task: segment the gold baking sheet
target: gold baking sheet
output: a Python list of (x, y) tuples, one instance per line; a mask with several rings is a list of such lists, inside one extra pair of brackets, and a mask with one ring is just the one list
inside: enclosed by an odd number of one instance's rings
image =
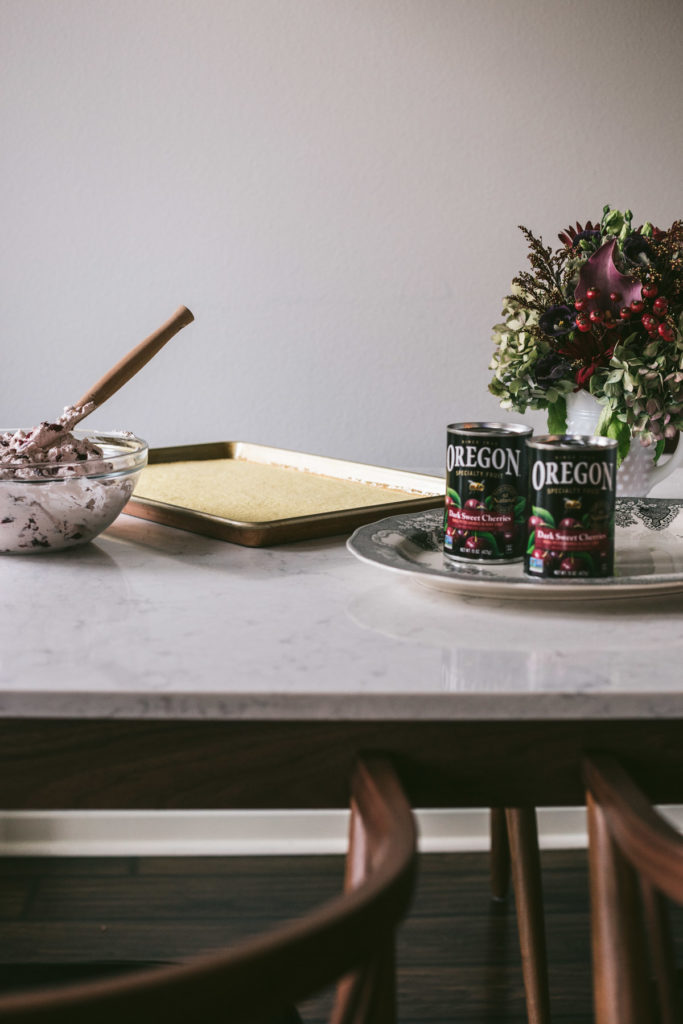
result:
[[(149, 449), (149, 466), (174, 463), (173, 479), (155, 482), (154, 474), (144, 470), (133, 496), (123, 511), (137, 517), (248, 546), (261, 546), (351, 532), (358, 526), (392, 514), (433, 508), (443, 503), (446, 482), (441, 478), (243, 442), (226, 441), (205, 444)], [(247, 506), (242, 506), (241, 515), (253, 508), (253, 515), (243, 518), (205, 511), (192, 505), (219, 508), (229, 499), (230, 463), (235, 481), (243, 492), (240, 500), (245, 501), (244, 486), (250, 484), (260, 493), (246, 494)], [(210, 480), (222, 482), (222, 496), (211, 495)], [(237, 464), (247, 464), (254, 470), (245, 474), (237, 470)], [(192, 479), (192, 463), (204, 463)], [(283, 508), (296, 509), (296, 514), (280, 514)], [(160, 493), (174, 500), (157, 500)]]

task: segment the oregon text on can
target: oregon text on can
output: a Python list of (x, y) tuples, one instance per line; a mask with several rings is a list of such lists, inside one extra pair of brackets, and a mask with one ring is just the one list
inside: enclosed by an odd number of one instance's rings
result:
[(531, 479), (532, 487), (536, 490), (540, 490), (545, 486), (589, 485), (610, 491), (614, 489), (614, 466), (605, 462), (594, 462), (562, 460), (558, 462), (535, 460), (532, 467)]
[(520, 469), (520, 452), (507, 448), (496, 447), (492, 448), (485, 444), (480, 447), (471, 445), (449, 444), (447, 450), (447, 467), (448, 471), (458, 468), (469, 469), (478, 468), (495, 470), (513, 476), (518, 476)]

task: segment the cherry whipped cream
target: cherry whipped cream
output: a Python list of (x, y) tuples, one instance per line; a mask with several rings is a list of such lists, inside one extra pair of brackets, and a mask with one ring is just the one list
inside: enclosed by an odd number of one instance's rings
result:
[[(102, 459), (102, 449), (86, 438), (77, 438), (71, 432), (74, 426), (87, 412), (89, 408), (68, 406), (56, 422), (45, 421), (27, 432), (20, 429), (14, 432), (7, 432), (0, 436), (0, 476), (11, 476), (16, 479), (32, 479), (42, 476), (58, 476), (79, 475), (93, 471), (92, 461)], [(2, 472), (5, 468), (10, 472)]]
[(89, 541), (113, 522), (130, 497), (139, 473), (128, 468), (114, 472), (114, 464), (105, 457), (102, 448), (84, 436), (76, 436), (70, 431), (88, 410), (87, 406), (82, 408), (68, 406), (55, 422), (45, 421), (29, 431), (19, 430), (0, 435), (0, 552), (30, 552), (74, 546)]

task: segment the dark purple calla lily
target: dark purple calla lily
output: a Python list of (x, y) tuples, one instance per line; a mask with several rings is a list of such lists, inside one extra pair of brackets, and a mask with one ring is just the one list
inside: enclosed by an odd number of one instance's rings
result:
[(541, 330), (546, 334), (553, 337), (559, 337), (567, 334), (575, 327), (576, 321), (576, 313), (566, 305), (555, 305), (550, 307), (543, 313), (539, 319), (539, 325)]
[[(621, 307), (629, 306), (632, 301), (640, 299), (642, 286), (639, 280), (621, 273), (614, 262), (614, 251), (617, 241), (615, 237), (601, 246), (583, 265), (579, 273), (579, 280), (575, 290), (575, 299), (584, 303), (584, 309), (588, 311), (597, 310), (610, 310), (616, 314)], [(610, 294), (617, 294), (620, 298), (615, 302), (610, 299)]]

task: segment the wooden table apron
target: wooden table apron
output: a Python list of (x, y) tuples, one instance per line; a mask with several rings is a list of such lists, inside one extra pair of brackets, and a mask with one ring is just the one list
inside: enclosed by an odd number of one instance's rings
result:
[(427, 721), (252, 721), (5, 718), (0, 721), (0, 807), (6, 810), (123, 809), (333, 808), (347, 805), (347, 781), (354, 758), (359, 751), (380, 751), (392, 756), (415, 807), (575, 805), (584, 803), (580, 764), (584, 750), (613, 751), (641, 781), (652, 798), (662, 803), (683, 801), (683, 720)]

